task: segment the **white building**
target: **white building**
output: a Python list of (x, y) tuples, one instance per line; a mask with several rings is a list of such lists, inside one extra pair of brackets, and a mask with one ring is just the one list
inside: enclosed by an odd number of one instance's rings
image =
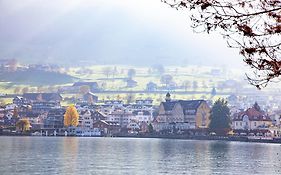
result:
[(91, 112), (90, 110), (87, 110), (80, 112), (79, 119), (79, 123), (78, 127), (85, 128), (93, 129), (91, 128), (93, 128), (93, 124), (94, 122), (91, 116)]

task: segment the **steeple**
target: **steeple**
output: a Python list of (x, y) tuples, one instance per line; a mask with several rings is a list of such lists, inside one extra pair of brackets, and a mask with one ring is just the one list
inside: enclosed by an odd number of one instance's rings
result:
[(257, 102), (256, 101), (253, 107), (258, 111), (261, 111), (261, 109)]
[(165, 97), (166, 102), (170, 102), (171, 100), (171, 96), (169, 92), (166, 94), (166, 99)]

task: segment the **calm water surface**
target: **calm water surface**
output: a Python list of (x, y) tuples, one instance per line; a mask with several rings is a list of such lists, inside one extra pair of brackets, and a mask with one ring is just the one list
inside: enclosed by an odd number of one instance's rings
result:
[(137, 174), (203, 174), (235, 174), (239, 175), (252, 174), (263, 174), (270, 175), (281, 174), (281, 146), (277, 144), (247, 143), (237, 142), (209, 141), (176, 140), (162, 139), (111, 138), (81, 138), (73, 137), (69, 138), (59, 137), (0, 137), (0, 175), (25, 174), (29, 175), (34, 174), (46, 175), (63, 174), (126, 174), (130, 175)]

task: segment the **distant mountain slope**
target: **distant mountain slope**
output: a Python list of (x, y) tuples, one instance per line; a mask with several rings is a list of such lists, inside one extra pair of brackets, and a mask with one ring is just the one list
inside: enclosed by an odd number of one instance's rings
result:
[(56, 72), (50, 72), (38, 70), (34, 70), (29, 69), (25, 70), (24, 70), (12, 72), (4, 72), (0, 73), (0, 81), (2, 81), (22, 84), (41, 85), (50, 85), (61, 84), (72, 83), (76, 78), (69, 75)]

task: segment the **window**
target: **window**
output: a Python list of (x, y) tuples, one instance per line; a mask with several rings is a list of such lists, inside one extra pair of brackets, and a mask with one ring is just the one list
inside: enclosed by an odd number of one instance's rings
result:
[(242, 126), (242, 122), (240, 122), (240, 126)]
[(254, 126), (257, 126), (257, 124), (258, 123), (254, 122)]

